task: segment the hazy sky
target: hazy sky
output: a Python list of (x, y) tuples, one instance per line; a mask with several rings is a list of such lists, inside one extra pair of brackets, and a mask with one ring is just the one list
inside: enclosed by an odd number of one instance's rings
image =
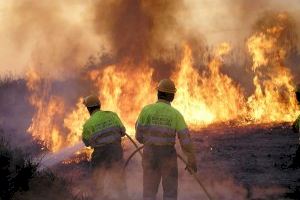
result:
[(300, 0), (185, 0), (191, 18), (188, 19), (184, 19), (184, 23), (202, 32), (202, 33), (206, 38), (209, 43), (219, 42), (226, 40), (233, 42), (237, 39), (244, 39), (249, 33), (251, 26), (258, 17), (265, 11), (286, 11), (298, 18), (298, 25), (300, 25), (300, 20), (299, 16), (300, 10)]
[[(66, 65), (71, 66), (76, 70), (86, 63), (89, 56), (100, 52), (102, 47), (109, 46), (104, 39), (94, 31), (92, 13), (93, 1), (69, 0), (64, 1), (54, 0), (45, 0), (41, 1), (31, 0), (0, 0), (0, 40), (1, 44), (0, 51), (0, 75), (9, 72), (21, 75), (32, 65), (41, 65), (48, 69), (52, 69), (58, 71)], [(300, 27), (300, 0), (183, 0), (185, 5), (184, 12), (179, 14), (177, 18), (178, 23), (182, 28), (192, 32), (200, 37), (204, 37), (205, 41), (209, 44), (213, 44), (225, 41), (233, 43), (241, 43), (249, 34), (252, 24), (264, 11), (273, 10), (287, 11), (295, 17), (298, 27)]]

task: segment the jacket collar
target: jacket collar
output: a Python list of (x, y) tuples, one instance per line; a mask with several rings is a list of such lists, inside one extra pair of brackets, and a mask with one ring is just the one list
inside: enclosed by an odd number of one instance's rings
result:
[(93, 116), (96, 112), (100, 111), (100, 109), (97, 109), (93, 111), (90, 116)]
[(163, 99), (158, 99), (157, 103), (162, 102), (160, 103), (164, 103), (170, 105), (172, 104), (170, 102)]

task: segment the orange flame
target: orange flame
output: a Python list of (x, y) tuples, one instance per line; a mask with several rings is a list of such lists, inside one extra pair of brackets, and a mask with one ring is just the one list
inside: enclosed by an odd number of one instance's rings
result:
[(84, 101), (81, 98), (77, 104), (77, 109), (72, 112), (65, 117), (64, 120), (64, 127), (66, 127), (69, 131), (69, 133), (66, 140), (69, 145), (73, 145), (77, 142), (81, 140), (81, 136), (84, 122), (89, 118), (89, 115), (85, 107), (82, 102)]
[(208, 65), (208, 76), (204, 73), (200, 74), (192, 65), (192, 60), (191, 49), (187, 46), (185, 46), (184, 56), (180, 65), (178, 65), (177, 72), (172, 76), (175, 81), (178, 89), (174, 103), (174, 106), (178, 108), (184, 115), (188, 123), (193, 126), (196, 127), (207, 124), (226, 121), (239, 118), (237, 117), (244, 113), (244, 98), (241, 90), (228, 76), (220, 72), (220, 68), (222, 65), (222, 56), (226, 55), (230, 50), (229, 44), (223, 43), (217, 48), (213, 59)]
[[(247, 44), (248, 49), (253, 59), (253, 64), (252, 69), (255, 74), (253, 81), (255, 88), (254, 94), (249, 97), (247, 102), (249, 109), (251, 119), (260, 122), (271, 122), (292, 121), (297, 115), (297, 103), (294, 94), (294, 87), (292, 81), (292, 75), (289, 69), (285, 66), (283, 64), (286, 57), (286, 49), (280, 45), (278, 45), (280, 35), (284, 28), (280, 26), (276, 26), (269, 28), (264, 32), (256, 33), (248, 39)], [(278, 16), (281, 19), (285, 16), (282, 14)]]
[[(242, 87), (221, 71), (226, 56), (230, 56), (231, 46), (227, 43), (220, 44), (213, 53), (212, 57), (203, 70), (198, 69), (194, 62), (191, 49), (188, 45), (184, 45), (182, 59), (177, 65), (171, 77), (175, 82), (178, 89), (173, 105), (183, 114), (189, 126), (193, 128), (197, 128), (214, 123), (235, 121), (240, 124), (247, 123), (263, 123), (291, 121), (297, 116), (297, 104), (293, 93), (293, 78), (289, 69), (283, 64), (286, 58), (287, 50), (279, 42), (281, 34), (285, 27), (278, 25), (253, 34), (246, 42), (246, 46), (252, 59), (252, 64), (254, 92), (248, 98), (244, 93)], [(101, 101), (103, 110), (112, 110), (118, 114), (126, 127), (129, 134), (134, 134), (134, 124), (142, 107), (156, 100), (155, 84), (152, 79), (153, 69), (146, 64), (133, 64), (129, 60), (120, 63), (89, 71), (89, 77), (97, 89), (97, 93)], [(29, 101), (37, 109), (28, 130), (33, 137), (44, 142), (47, 147), (53, 151), (57, 151), (64, 146), (74, 144), (81, 139), (82, 125), (89, 116), (85, 108), (82, 104), (82, 99), (79, 99), (76, 108), (69, 114), (64, 113), (64, 100), (60, 97), (50, 95), (51, 83), (47, 80), (43, 80), (34, 70), (28, 73), (27, 85), (32, 94)], [(60, 117), (64, 123), (59, 125), (56, 119)], [(284, 20), (284, 15), (279, 15), (279, 19)]]
[(39, 75), (33, 70), (30, 70), (27, 74), (27, 86), (32, 93), (32, 94), (29, 100), (31, 104), (35, 107), (37, 111), (32, 119), (32, 123), (27, 131), (36, 139), (44, 143), (45, 146), (53, 151), (56, 151), (62, 148), (63, 142), (63, 136), (60, 131), (60, 127), (55, 121), (56, 118), (63, 115), (64, 110), (64, 106), (63, 99), (55, 96), (49, 96), (51, 87), (49, 80), (41, 80)]
[(151, 79), (153, 70), (147, 66), (133, 66), (128, 63), (126, 63), (120, 66), (113, 65), (106, 67), (103, 71), (95, 70), (90, 73), (91, 80), (95, 83), (95, 85), (98, 89), (98, 93), (100, 97), (103, 109), (113, 111), (118, 113), (123, 122), (126, 127), (129, 134), (134, 134), (134, 125), (138, 114), (143, 106), (154, 101), (155, 97), (154, 86)]

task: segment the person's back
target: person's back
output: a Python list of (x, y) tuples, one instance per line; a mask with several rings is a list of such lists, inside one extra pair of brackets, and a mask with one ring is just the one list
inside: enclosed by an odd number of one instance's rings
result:
[[(146, 106), (142, 111), (138, 122), (136, 138), (140, 143), (147, 145), (168, 145), (172, 146), (175, 145), (176, 135), (177, 134), (180, 142), (185, 150), (186, 145), (191, 145), (190, 135), (185, 133), (187, 133), (188, 129), (183, 117), (177, 110), (170, 105), (170, 102), (160, 99), (156, 103)], [(142, 135), (138, 134), (142, 132)]]
[(188, 158), (189, 166), (192, 170), (197, 171), (196, 161), (193, 150), (192, 142), (188, 130), (187, 126), (182, 115), (174, 108), (169, 103), (174, 99), (175, 87), (172, 81), (165, 79), (160, 82), (158, 89), (158, 101), (143, 108), (136, 123), (136, 138), (140, 143), (144, 144), (143, 159), (142, 158), (143, 170), (143, 196), (145, 200), (150, 200), (155, 199), (159, 184), (161, 179), (164, 192), (164, 199), (177, 199), (178, 175), (177, 157), (175, 148), (176, 134), (178, 137), (182, 148)]
[(103, 188), (104, 188), (104, 181), (105, 175), (115, 178), (114, 179), (113, 189), (119, 198), (127, 199), (127, 195), (125, 181), (123, 171), (122, 169), (123, 165), (123, 150), (121, 144), (121, 139), (125, 134), (125, 128), (122, 123), (117, 114), (113, 112), (109, 111), (104, 111), (100, 110), (101, 106), (100, 102), (97, 96), (92, 95), (85, 98), (84, 102), (90, 114), (90, 118), (87, 120), (83, 126), (82, 139), (86, 146), (89, 146), (93, 148), (93, 151), (91, 159), (91, 165), (93, 173), (94, 187), (95, 196), (105, 199)]
[(83, 127), (83, 140), (87, 146), (91, 146), (93, 148), (99, 147), (108, 144), (115, 143), (119, 143), (121, 140), (121, 136), (122, 138), (125, 134), (125, 129), (116, 113), (110, 111), (106, 111), (96, 110), (96, 111), (92, 113), (90, 118), (86, 121)]

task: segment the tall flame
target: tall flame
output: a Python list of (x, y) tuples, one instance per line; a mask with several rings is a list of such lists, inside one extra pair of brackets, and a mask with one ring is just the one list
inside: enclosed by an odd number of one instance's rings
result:
[(222, 57), (229, 53), (230, 49), (230, 45), (226, 43), (222, 43), (216, 50), (213, 58), (208, 65), (208, 74), (204, 73), (200, 74), (197, 69), (193, 67), (191, 49), (185, 45), (184, 56), (180, 64), (178, 65), (177, 70), (173, 75), (173, 79), (175, 80), (178, 90), (174, 103), (174, 106), (178, 108), (184, 115), (187, 121), (190, 125), (195, 127), (216, 122), (221, 122), (236, 119), (241, 115), (244, 114), (245, 109), (244, 102), (244, 97), (241, 89), (226, 75), (219, 71), (222, 65)]
[(111, 110), (118, 113), (127, 128), (128, 133), (133, 134), (134, 132), (134, 124), (137, 118), (139, 112), (143, 106), (154, 101), (155, 97), (154, 92), (154, 86), (151, 79), (153, 70), (147, 66), (133, 66), (129, 63), (125, 63), (117, 66), (113, 65), (107, 67), (102, 71), (97, 70), (90, 72), (91, 81), (94, 81), (95, 85), (98, 89), (98, 93), (100, 97), (102, 104), (103, 109)]
[[(250, 109), (250, 113), (251, 119), (260, 122), (270, 122), (291, 121), (296, 117), (297, 103), (294, 97), (294, 87), (292, 81), (292, 75), (290, 70), (284, 65), (284, 61), (286, 58), (286, 50), (283, 45), (279, 45), (279, 38), (284, 28), (279, 25), (267, 29), (263, 32), (256, 33), (249, 38), (247, 42), (247, 47), (252, 57), (253, 61), (252, 69), (255, 75), (253, 79), (253, 83), (255, 86), (255, 92), (248, 99), (247, 103)], [(279, 19), (284, 19), (284, 15), (282, 14), (278, 15)]]
[(51, 84), (48, 80), (42, 80), (38, 74), (34, 70), (30, 70), (27, 74), (27, 86), (32, 94), (29, 100), (31, 104), (35, 107), (37, 111), (32, 119), (32, 123), (27, 131), (36, 139), (40, 141), (49, 149), (56, 151), (62, 148), (64, 138), (60, 131), (60, 127), (58, 123), (56, 123), (56, 119), (63, 115), (64, 109), (64, 105), (63, 101), (60, 97), (50, 96)]
[[(197, 128), (214, 123), (223, 123), (234, 121), (240, 124), (247, 123), (263, 123), (291, 121), (297, 116), (297, 103), (294, 97), (293, 86), (293, 77), (291, 72), (284, 62), (287, 56), (287, 48), (280, 43), (280, 37), (285, 28), (281, 23), (256, 32), (247, 39), (246, 46), (252, 59), (252, 67), (254, 91), (250, 96), (246, 96), (242, 87), (221, 70), (226, 57), (230, 56), (231, 46), (227, 43), (221, 43), (214, 51), (204, 69), (199, 70), (194, 62), (191, 46), (183, 45), (183, 53), (181, 61), (177, 63), (171, 77), (174, 81), (178, 90), (173, 104), (175, 108), (182, 112), (189, 126), (193, 128)], [(88, 71), (89, 79), (94, 85), (97, 91), (95, 91), (101, 100), (103, 110), (110, 110), (115, 112), (119, 115), (130, 134), (134, 134), (134, 124), (142, 107), (156, 101), (156, 91), (155, 87), (157, 83), (153, 82), (152, 77), (154, 71), (149, 64), (135, 64), (129, 60)], [(31, 92), (30, 103), (36, 108), (36, 112), (32, 119), (32, 123), (28, 130), (34, 138), (44, 142), (50, 150), (56, 151), (65, 146), (74, 144), (81, 139), (82, 125), (89, 116), (86, 109), (82, 104), (82, 98), (78, 99), (77, 107), (70, 113), (65, 113), (65, 103), (62, 97), (51, 95), (51, 81), (42, 78), (33, 70), (27, 73), (27, 86)], [(284, 20), (284, 15), (279, 15), (277, 20)]]

